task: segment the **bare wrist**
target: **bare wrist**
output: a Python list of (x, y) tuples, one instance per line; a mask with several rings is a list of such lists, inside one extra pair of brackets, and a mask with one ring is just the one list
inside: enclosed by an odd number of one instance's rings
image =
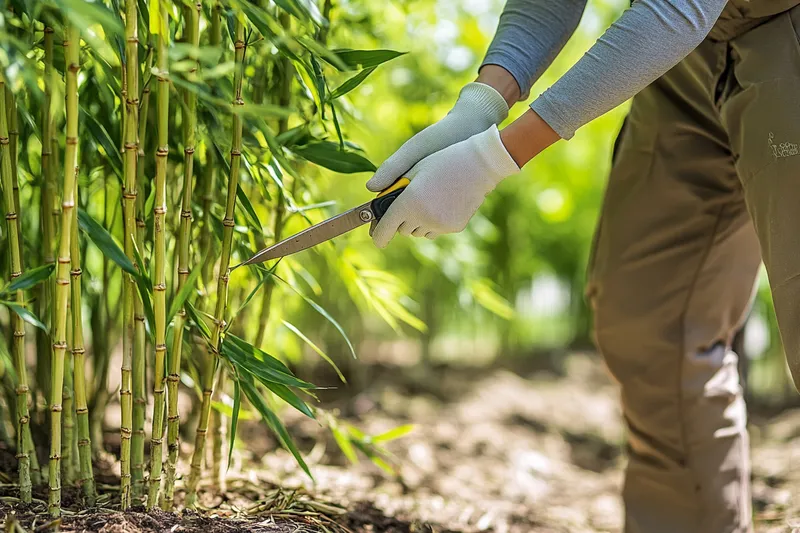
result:
[(478, 78), (475, 81), (491, 86), (501, 94), (510, 108), (520, 99), (521, 95), (520, 89), (515, 79), (508, 71), (501, 67), (496, 65), (486, 65), (480, 69)]
[(551, 145), (560, 140), (559, 136), (534, 110), (530, 109), (511, 124), (500, 131), (500, 138), (509, 153), (520, 169), (537, 155)]

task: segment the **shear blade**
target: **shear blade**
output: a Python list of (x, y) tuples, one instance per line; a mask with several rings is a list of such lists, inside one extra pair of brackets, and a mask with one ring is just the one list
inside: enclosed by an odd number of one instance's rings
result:
[[(302, 251), (343, 234), (371, 221), (373, 217), (369, 202), (319, 223), (256, 253), (253, 257), (235, 267), (263, 262), (287, 256)], [(364, 216), (365, 212), (369, 214)]]

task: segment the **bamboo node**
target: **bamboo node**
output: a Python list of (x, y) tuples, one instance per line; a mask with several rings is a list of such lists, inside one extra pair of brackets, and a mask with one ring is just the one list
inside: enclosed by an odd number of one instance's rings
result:
[(54, 29), (51, 27), (45, 27), (44, 29), (44, 33), (46, 34), (50, 34), (54, 33)]
[(166, 352), (167, 349), (166, 344), (157, 344), (155, 347), (155, 351), (158, 352)]
[(151, 439), (151, 445), (159, 445), (159, 447), (162, 443), (163, 438), (159, 438), (157, 439)]
[(203, 436), (207, 434), (207, 429), (197, 429), (196, 434), (199, 435), (203, 435)]
[(82, 270), (79, 268), (73, 270), (71, 270), (70, 273), (73, 277), (77, 277), (82, 275)]
[(7, 137), (0, 137), (0, 145), (8, 145), (9, 143), (9, 138)]
[(58, 257), (57, 259), (58, 263), (63, 264), (70, 264), (71, 262), (71, 258), (69, 257)]
[[(79, 439), (78, 442), (78, 446), (89, 446), (91, 443), (90, 439)], [(84, 481), (86, 480), (81, 480)]]
[(233, 104), (235, 105), (242, 106), (244, 105), (244, 101), (243, 98), (239, 97), (238, 97), (234, 100)]
[(26, 335), (24, 331), (14, 331), (13, 333), (13, 337), (18, 338), (26, 337), (24, 336)]
[(56, 349), (65, 349), (67, 348), (67, 344), (66, 341), (58, 341), (53, 343), (53, 348)]
[(25, 459), (29, 459), (29, 454), (25, 453), (19, 453), (15, 455), (18, 460)]
[[(50, 492), (59, 492), (61, 489), (60, 485), (56, 486), (53, 486), (49, 487)], [(61, 455), (53, 455), (49, 457), (52, 460), (57, 460), (57, 461), (61, 459)]]
[(130, 440), (131, 436), (131, 429), (127, 428), (120, 428), (121, 438)]
[(225, 217), (223, 220), (223, 226), (228, 227), (233, 227), (235, 226), (235, 222), (234, 219)]
[(20, 271), (13, 271), (10, 276), (12, 280), (22, 275), (22, 272)]
[(237, 149), (232, 149), (230, 153), (231, 153), (231, 156), (235, 157), (241, 155), (241, 151)]
[(166, 157), (168, 155), (169, 151), (168, 147), (164, 146), (159, 146), (156, 151), (156, 156), (162, 157)]
[(213, 391), (208, 389), (204, 389), (206, 390), (203, 390), (203, 397), (208, 396), (210, 397), (213, 393)]
[(125, 142), (124, 146), (125, 150), (133, 150), (138, 149), (138, 143), (134, 142)]
[[(78, 73), (80, 69), (80, 65), (76, 63), (71, 63), (68, 68), (68, 71), (73, 74), (77, 74)], [(66, 47), (68, 43), (65, 43)]]
[(62, 405), (58, 404), (53, 404), (50, 410), (55, 413), (57, 412), (61, 412), (64, 410), (63, 409)]
[(167, 420), (169, 421), (167, 422), (172, 422), (179, 421), (180, 418), (179, 415), (175, 415), (173, 416), (168, 416)]
[(134, 320), (141, 322), (144, 322), (145, 318), (143, 315), (136, 315), (134, 318)]
[[(26, 394), (28, 393), (30, 389), (28, 385), (26, 384), (21, 384), (16, 387), (16, 393), (19, 394)], [(27, 421), (27, 417), (25, 417), (26, 419)]]
[(123, 396), (132, 396), (132, 392), (129, 390), (120, 390), (120, 395)]
[(137, 195), (137, 191), (129, 192), (125, 191), (122, 195), (123, 199), (128, 199), (128, 200), (132, 199), (136, 199)]
[(164, 291), (166, 290), (166, 286), (164, 283), (161, 283), (154, 285), (153, 288), (154, 291)]
[(190, 274), (190, 270), (187, 268), (181, 268), (183, 269), (178, 269), (178, 274), (188, 275)]
[(245, 45), (244, 41), (240, 40), (236, 40), (238, 41), (235, 41), (235, 49), (242, 49), (246, 46)]
[(67, 286), (70, 284), (69, 280), (56, 279), (56, 285)]
[(190, 219), (192, 215), (192, 214), (191, 210), (181, 210), (181, 217)]
[(158, 215), (164, 215), (168, 212), (166, 206), (157, 206), (155, 207), (154, 208), (154, 213)]
[(77, 145), (78, 143), (78, 139), (77, 137), (73, 137), (69, 136), (67, 137), (66, 138), (66, 144), (73, 145)]
[(5, 215), (6, 220), (16, 220), (18, 217), (16, 213), (12, 212), (9, 213)]
[(190, 155), (194, 154), (195, 150), (195, 148), (193, 147), (186, 147), (184, 150), (185, 155)]
[(30, 419), (28, 416), (24, 416), (19, 419), (19, 424), (22, 425), (29, 423)]
[(170, 373), (167, 377), (167, 381), (171, 383), (177, 383), (181, 380), (179, 374)]
[(75, 355), (81, 355), (85, 354), (85, 348), (73, 348), (72, 352), (74, 356)]
[(76, 414), (80, 415), (83, 414), (87, 414), (88, 412), (88, 408), (84, 407), (85, 408), (77, 408), (76, 410)]

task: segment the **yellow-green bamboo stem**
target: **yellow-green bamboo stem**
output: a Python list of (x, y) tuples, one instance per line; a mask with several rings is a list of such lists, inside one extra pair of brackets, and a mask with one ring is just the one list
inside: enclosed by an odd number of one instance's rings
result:
[(51, 436), (49, 475), (49, 512), (54, 517), (60, 516), (61, 490), (60, 470), (62, 394), (66, 338), (67, 310), (70, 288), (70, 250), (71, 232), (74, 204), (74, 191), (76, 183), (78, 133), (78, 84), (80, 36), (77, 26), (67, 25), (64, 44), (66, 63), (65, 74), (66, 82), (66, 136), (65, 147), (63, 191), (61, 217), (61, 232), (57, 262), (56, 281), (56, 316), (54, 332), (50, 410), (51, 410)]
[[(82, 318), (82, 309), (81, 282), (82, 274), (80, 249), (78, 237), (78, 231), (77, 210), (73, 210), (73, 214), (71, 230), (72, 234), (70, 243), (71, 253), (71, 298), (72, 320), (72, 348), (74, 371), (74, 392), (79, 471), (79, 483), (90, 507), (96, 503), (96, 492), (92, 468), (92, 455), (89, 428), (89, 415), (86, 396), (85, 361), (85, 351)], [(75, 193), (76, 205), (78, 196), (77, 188)]]
[[(193, 165), (196, 139), (196, 95), (192, 90), (183, 91), (184, 104), (183, 109), (184, 164), (183, 189), (180, 217), (177, 251), (178, 256), (176, 294), (182, 289), (190, 273), (189, 256), (189, 247), (191, 235)], [(176, 468), (179, 452), (179, 432), (180, 418), (178, 410), (178, 385), (180, 381), (180, 375), (184, 325), (186, 313), (183, 307), (176, 314), (173, 331), (173, 340), (168, 379), (168, 423), (167, 438), (168, 458), (166, 472), (165, 491), (161, 506), (166, 510), (172, 509), (173, 505)], [(199, 22), (202, 5), (198, 2), (191, 6), (184, 5), (185, 40), (195, 48), (199, 48)], [(187, 75), (193, 78), (197, 69), (196, 64)]]
[[(125, 93), (124, 176), (123, 202), (124, 206), (124, 245), (126, 256), (134, 262), (133, 238), (136, 231), (135, 222), (135, 215), (137, 192), (138, 122), (138, 96), (139, 76), (138, 53), (138, 27), (137, 0), (126, 0), (126, 36)], [(132, 364), (134, 349), (134, 301), (136, 297), (135, 281), (130, 274), (124, 274), (123, 291), (123, 347), (120, 390), (121, 420), (120, 430), (121, 434), (121, 506), (124, 511), (131, 505), (131, 447), (133, 414), (132, 401)]]
[[(211, 478), (216, 489), (223, 492), (226, 490), (225, 477), (223, 467), (223, 450), (226, 436), (225, 425), (225, 418), (219, 410), (213, 410), (211, 416), (212, 453), (211, 454)], [(223, 372), (218, 372), (217, 381), (215, 388), (215, 393), (216, 401), (221, 401), (221, 397), (227, 385), (227, 375)]]
[[(15, 212), (20, 213), (20, 204), (17, 161), (18, 151), (18, 140), (19, 136), (18, 125), (18, 117), (16, 105), (16, 99), (10, 88), (6, 85), (5, 90), (5, 101), (9, 132), (9, 147), (11, 162), (13, 182), (13, 191), (15, 207)], [(22, 239), (20, 239), (18, 244), (20, 248), (20, 260), (22, 269), (24, 270), (24, 253)], [(22, 235), (21, 224), (21, 217), (16, 218), (17, 231), (20, 236)]]
[(62, 443), (61, 448), (62, 482), (70, 486), (77, 478), (76, 458), (73, 452), (73, 439), (75, 435), (73, 391), (72, 353), (71, 349), (74, 345), (72, 337), (73, 329), (69, 326), (72, 322), (72, 307), (68, 303), (68, 325), (66, 330), (67, 344), (67, 350), (64, 356), (64, 377), (62, 397)]
[[(228, 181), (225, 215), (223, 222), (223, 240), (217, 288), (217, 299), (214, 316), (215, 324), (211, 346), (213, 358), (203, 377), (203, 399), (192, 459), (189, 479), (187, 485), (187, 506), (193, 506), (196, 502), (196, 492), (202, 468), (202, 460), (205, 450), (205, 438), (207, 432), (215, 377), (218, 361), (222, 332), (225, 326), (225, 314), (227, 303), (227, 296), (234, 221), (234, 213), (241, 156), (242, 122), (240, 113), (233, 113), (230, 170)], [(233, 107), (237, 108), (243, 106), (242, 87), (245, 45), (244, 38), (244, 28), (238, 17), (235, 26), (235, 51), (234, 94)]]
[[(135, 323), (133, 363), (133, 429), (131, 459), (132, 463), (131, 469), (133, 489), (133, 498), (143, 501), (146, 494), (146, 483), (144, 478), (145, 416), (147, 404), (146, 391), (146, 335), (144, 309), (141, 297), (134, 293), (134, 319)], [(136, 201), (136, 242), (143, 246), (145, 235), (144, 204), (144, 145), (146, 136), (149, 110), (150, 84), (142, 88), (142, 97), (139, 120), (137, 163), (137, 185), (139, 192)], [(152, 65), (152, 54), (147, 53), (146, 72), (150, 72)]]
[[(17, 400), (17, 446), (18, 470), (21, 500), (27, 503), (31, 502), (30, 449), (25, 438), (29, 431), (27, 370), (25, 362), (25, 331), (23, 319), (17, 313), (12, 313), (13, 344), (12, 348), (15, 368), (18, 378), (16, 390)], [(3, 199), (9, 239), (11, 272), (9, 277), (11, 282), (22, 274), (19, 240), (22, 238), (18, 231), (17, 220), (20, 214), (16, 211), (13, 195), (13, 173), (10, 153), (7, 121), (4, 98), (0, 98), (0, 149), (0, 169), (2, 176)], [(15, 296), (17, 304), (24, 305), (24, 293), (18, 290)], [(5, 79), (0, 72), (0, 89), (5, 89)]]
[[(168, 50), (169, 34), (158, 34), (156, 38), (157, 94), (157, 136), (154, 213), (154, 270), (153, 303), (155, 319), (155, 338), (154, 387), (153, 391), (154, 403), (151, 437), (149, 492), (146, 508), (150, 509), (157, 505), (160, 488), (163, 462), (164, 398), (166, 379), (165, 367), (166, 351), (166, 279), (165, 274), (166, 252), (166, 176), (168, 151), (168, 115), (169, 111)], [(168, 20), (167, 1), (159, 2), (161, 21)]]

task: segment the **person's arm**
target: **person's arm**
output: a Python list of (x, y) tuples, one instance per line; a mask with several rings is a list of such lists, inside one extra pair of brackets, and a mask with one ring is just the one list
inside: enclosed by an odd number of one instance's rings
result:
[[(637, 0), (622, 15), (568, 72), (531, 104), (531, 109), (541, 120), (529, 116), (503, 136), (513, 144), (523, 144), (513, 140), (512, 136), (528, 136), (544, 128), (542, 121), (561, 138), (570, 139), (578, 128), (628, 100), (674, 66), (698, 46), (711, 30), (728, 0)], [(520, 152), (516, 162), (523, 164), (530, 159), (533, 147), (528, 147), (527, 154)]]
[(540, 152), (560, 138), (569, 139), (579, 127), (626, 101), (676, 64), (700, 44), (710, 31), (728, 0), (637, 0), (566, 74), (531, 105), (531, 109), (500, 133), (496, 125), (467, 139), (436, 152), (422, 160), (409, 171), (412, 181), (390, 208), (375, 229), (373, 239), (379, 247), (386, 246), (396, 232), (428, 237), (461, 231), (489, 193), (506, 177), (516, 172)]
[[(511, 91), (512, 102), (507, 98), (510, 105), (517, 101), (527, 99), (532, 85), (552, 63), (576, 29), (586, 6), (587, 0), (508, 0), (501, 14), (494, 37), (479, 68), (479, 81), (489, 84), (506, 96), (499, 86)], [(513, 88), (508, 88), (509, 81), (517, 86), (517, 93), (513, 94)]]

